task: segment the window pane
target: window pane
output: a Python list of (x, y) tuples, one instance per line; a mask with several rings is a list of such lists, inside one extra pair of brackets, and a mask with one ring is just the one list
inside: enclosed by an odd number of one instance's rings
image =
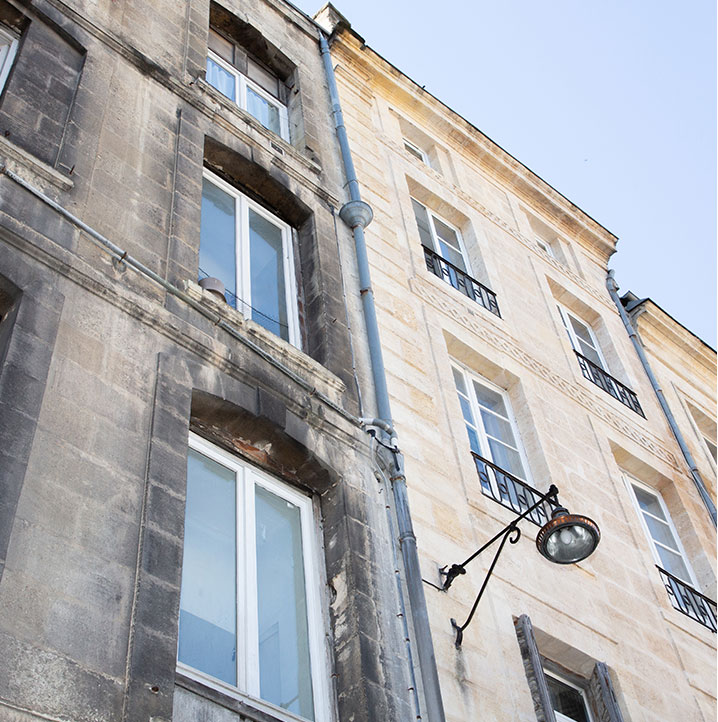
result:
[(426, 208), (415, 200), (411, 199), (412, 204), (419, 232), (421, 244), (429, 248), (436, 250), (433, 242)]
[(655, 495), (648, 492), (637, 486), (632, 485), (635, 494), (640, 507), (643, 510), (662, 520), (666, 521), (666, 519), (658, 499)]
[(459, 399), (464, 419), (472, 424), (476, 424), (475, 423), (469, 402), (467, 399), (460, 395), (459, 394)]
[(268, 330), (286, 340), (289, 339), (283, 259), (283, 241), (281, 228), (253, 210), (249, 209), (251, 293), (252, 319)]
[(651, 535), (654, 540), (668, 547), (677, 552), (678, 550), (674, 536), (668, 524), (658, 520), (644, 513), (644, 518), (649, 529)]
[(299, 508), (260, 486), (256, 486), (256, 527), (260, 686), (262, 698), (310, 720), (314, 718), (304, 569), (302, 553), (302, 534)]
[(438, 240), (439, 252), (442, 257), (454, 266), (463, 271), (467, 270), (463, 257), (459, 251), (448, 245), (440, 239)]
[(8, 55), (11, 43), (9, 39), (0, 34), (0, 72), (2, 71), (4, 63)]
[(404, 140), (404, 147), (408, 152), (421, 161), (424, 162), (424, 157), (421, 151), (415, 146), (408, 141)]
[(232, 43), (210, 28), (208, 42), (208, 47), (229, 63), (234, 64), (234, 47)]
[(469, 396), (466, 388), (463, 374), (458, 370), (456, 368), (452, 368), (452, 372), (454, 377), (455, 384), (458, 391), (465, 396)]
[(184, 551), (180, 607), (178, 658), (182, 663), (232, 685), (236, 685), (236, 616), (237, 612), (236, 589), (236, 544), (235, 540), (236, 518), (236, 485), (234, 472), (190, 448), (188, 455), (187, 488)]
[(604, 368), (603, 363), (600, 357), (594, 347), (586, 344), (585, 342), (580, 339), (578, 341), (579, 345), (578, 352), (591, 361), (600, 368)]
[(546, 679), (549, 689), (551, 701), (554, 711), (566, 716), (567, 718), (576, 722), (589, 722), (583, 697), (579, 691), (547, 675)]
[(224, 283), (227, 290), (232, 294), (231, 299), (236, 296), (236, 273), (235, 250), (236, 246), (235, 199), (205, 178), (203, 182), (200, 239), (200, 275), (218, 278)]
[(521, 479), (525, 479), (525, 475), (520, 456), (516, 450), (505, 445), (500, 442), (493, 439), (488, 439), (491, 455), (491, 460), (502, 469)]
[(207, 57), (206, 81), (227, 97), (236, 102), (235, 85), (235, 76), (223, 68), (211, 58)]
[(569, 317), (571, 325), (577, 337), (592, 347), (596, 346), (595, 345), (591, 337), (590, 331), (586, 325), (575, 317), (571, 315)]
[[(565, 328), (568, 330), (565, 314), (561, 307), (557, 306), (559, 313), (559, 315)], [(570, 334), (569, 332), (569, 336), (570, 338)]]
[(445, 224), (435, 216), (432, 216), (437, 236), (437, 242), (441, 256), (455, 266), (461, 270), (466, 271), (466, 264), (460, 249), (458, 238), (456, 232)]
[(661, 561), (662, 566), (665, 570), (679, 578), (686, 583), (691, 584), (691, 578), (685, 563), (681, 555), (666, 548), (660, 545), (655, 545), (656, 550)]
[(474, 381), (474, 388), (478, 402), (482, 406), (488, 409), (492, 410), (506, 418), (508, 417), (507, 411), (502, 396), (496, 392), (485, 386)]
[(481, 456), (482, 455), (477, 434), (475, 430), (467, 425), (467, 432), (469, 437), (470, 443), (470, 447), (473, 452)]
[(247, 85), (247, 111), (261, 123), (265, 127), (278, 135), (281, 135), (281, 131), (280, 112), (278, 107), (261, 96)]
[(435, 229), (439, 238), (454, 249), (458, 251), (460, 247), (457, 235), (455, 231), (435, 216), (432, 216), (433, 218)]
[(511, 446), (515, 447), (516, 443), (512, 428), (509, 422), (494, 414), (482, 409), (481, 416), (486, 433), (502, 441)]
[(255, 82), (262, 88), (275, 97), (279, 98), (279, 82), (276, 75), (250, 58), (247, 58), (247, 74), (249, 78)]

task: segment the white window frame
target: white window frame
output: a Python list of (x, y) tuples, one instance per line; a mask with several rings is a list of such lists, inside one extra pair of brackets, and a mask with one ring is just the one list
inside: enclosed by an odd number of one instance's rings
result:
[(0, 94), (3, 90), (15, 58), (19, 41), (16, 35), (0, 24)]
[(552, 245), (547, 241), (539, 237), (535, 237), (535, 241), (541, 250), (547, 254), (550, 257), (555, 259), (556, 257)]
[(593, 329), (591, 325), (579, 316), (566, 308), (561, 304), (557, 302), (557, 307), (561, 316), (562, 323), (568, 334), (572, 348), (583, 357), (580, 345), (570, 321), (571, 316), (587, 328), (594, 348), (601, 362), (602, 370), (610, 375), (609, 367), (604, 356)]
[(178, 661), (176, 666), (183, 674), (237, 699), (245, 701), (281, 720), (304, 720), (306, 719), (262, 699), (260, 693), (258, 646), (258, 622), (257, 595), (249, 593), (257, 587), (255, 544), (256, 536), (254, 496), (254, 486), (261, 486), (299, 508), (302, 533), (303, 556), (311, 673), (314, 708), (314, 722), (329, 722), (332, 718), (330, 708), (322, 601), (318, 593), (322, 588), (319, 571), (319, 549), (312, 499), (190, 431), (188, 447), (235, 472), (237, 509), (236, 555), (237, 563), (236, 581), (237, 617), (237, 688)]
[(458, 228), (433, 211), (430, 207), (420, 201), (411, 195), (412, 200), (420, 205), (425, 209), (429, 223), (430, 234), (434, 252), (438, 254), (442, 259), (450, 263), (452, 262), (443, 256), (440, 249), (437, 232), (434, 223), (434, 217), (443, 223), (452, 230), (456, 234), (459, 246), (459, 250), (465, 265), (466, 269), (463, 273), (473, 278), (469, 257), (464, 244), (462, 235)]
[[(246, 112), (254, 117), (248, 110), (247, 93), (247, 87), (279, 110), (280, 123), (280, 137), (289, 142), (288, 114), (286, 105), (265, 90), (238, 70), (235, 66), (228, 62), (212, 50), (208, 49), (207, 54), (210, 59), (233, 76), (235, 81), (235, 91), (236, 105)], [(270, 128), (266, 129), (272, 132)]]
[[(493, 458), (489, 444), (488, 437), (480, 413), (480, 409), (473, 386), (473, 381), (475, 380), (501, 396), (507, 411), (507, 418), (516, 443), (515, 449), (519, 455), (524, 471), (524, 476), (519, 476), (508, 470), (504, 470), (527, 484), (532, 486), (532, 481), (530, 469), (515, 419), (511, 403), (506, 390), (500, 387), (474, 372), (466, 366), (452, 359), (451, 366), (463, 375), (465, 385), (469, 390), (468, 399), (473, 419), (472, 427), (476, 431), (482, 456), (498, 466), (497, 462)], [(493, 475), (488, 475), (492, 486), (496, 483)], [(494, 489), (497, 498), (501, 497), (498, 489)], [(502, 443), (509, 446), (504, 440), (498, 439)], [(462, 420), (466, 426), (466, 420), (462, 415)], [(458, 389), (454, 388), (458, 396)]]
[[(688, 572), (689, 578), (685, 579), (678, 577), (683, 582), (698, 590), (697, 580), (679, 535), (676, 529), (666, 504), (660, 492), (637, 479), (633, 476), (624, 471), (622, 474), (634, 507), (651, 550), (655, 563), (662, 569), (666, 569), (656, 549), (656, 545), (661, 543), (654, 540), (644, 516), (646, 512), (640, 507), (632, 485), (636, 486), (657, 499), (665, 518), (661, 523), (667, 523), (675, 541), (677, 549)], [(676, 550), (668, 548), (675, 554)]]
[(236, 282), (237, 310), (248, 318), (252, 316), (251, 297), (251, 266), (249, 236), (249, 209), (262, 216), (281, 229), (282, 235), (282, 246), (283, 268), (285, 280), (285, 300), (287, 312), (288, 342), (296, 347), (301, 348), (297, 303), (297, 294), (293, 254), (293, 233), (291, 227), (205, 167), (203, 177), (235, 199), (235, 223), (236, 261), (235, 276)]
[(431, 167), (428, 156), (424, 150), (414, 143), (405, 137), (402, 138), (403, 141), (404, 149), (412, 155), (412, 157), (417, 157), (417, 160), (421, 160), (426, 166)]
[[(585, 689), (573, 683), (552, 671), (548, 670), (544, 666), (543, 671), (545, 677), (554, 679), (575, 690), (579, 693), (584, 705), (584, 709), (587, 716), (588, 722), (593, 722), (594, 720), (591, 709)], [(557, 722), (576, 722), (575, 720), (554, 709), (553, 711)]]

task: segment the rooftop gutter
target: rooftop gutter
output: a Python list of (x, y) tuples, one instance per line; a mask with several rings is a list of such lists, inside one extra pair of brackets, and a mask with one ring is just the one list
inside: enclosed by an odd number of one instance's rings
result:
[(616, 306), (630, 338), (657, 397), (664, 414), (681, 450), (689, 469), (695, 485), (704, 504), (712, 520), (714, 527), (717, 523), (716, 506), (712, 500), (701, 477), (694, 459), (686, 444), (661, 388), (650, 366), (644, 350), (639, 338), (618, 295), (618, 286), (615, 280), (613, 270), (609, 270), (606, 283), (608, 291)]
[(356, 249), (361, 298), (365, 319), (373, 380), (380, 423), (374, 424), (389, 434), (393, 455), (393, 469), (390, 477), (397, 520), (398, 531), (410, 607), (428, 722), (444, 722), (445, 718), (421, 575), (416, 542), (409, 510), (403, 455), (398, 451), (396, 434), (393, 428), (390, 404), (369, 268), (364, 231), (373, 216), (370, 206), (362, 200), (350, 150), (328, 44), (324, 32), (320, 30), (319, 39), (321, 52), (327, 79), (335, 125), (351, 200), (341, 208), (339, 215), (352, 230)]

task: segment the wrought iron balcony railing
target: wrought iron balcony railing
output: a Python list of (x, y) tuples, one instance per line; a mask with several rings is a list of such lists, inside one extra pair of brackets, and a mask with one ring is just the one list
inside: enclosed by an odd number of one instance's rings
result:
[(710, 599), (660, 567), (657, 567), (673, 608), (691, 618), (716, 633), (717, 629), (717, 603)]
[[(525, 482), (480, 456), (472, 452), (480, 481), (482, 493), (503, 506), (519, 514), (525, 511), (539, 500), (543, 494)], [(525, 517), (538, 526), (543, 526), (550, 520), (553, 502), (546, 500)]]
[(579, 353), (575, 351), (581, 371), (585, 378), (601, 388), (606, 392), (635, 412), (645, 418), (645, 415), (639, 402), (636, 394), (597, 365)]
[(468, 275), (463, 271), (446, 260), (427, 246), (423, 246), (427, 269), (438, 277), (443, 279), (453, 287), (472, 299), (497, 316), (501, 317), (495, 293), (485, 286)]

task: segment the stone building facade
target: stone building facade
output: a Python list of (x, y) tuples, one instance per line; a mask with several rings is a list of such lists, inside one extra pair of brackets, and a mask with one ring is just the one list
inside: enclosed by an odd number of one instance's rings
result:
[[(374, 52), (331, 5), (318, 16), (332, 35), (332, 50), (346, 125), (363, 197), (375, 214), (366, 234), (397, 438), (406, 458), (406, 476), (447, 720), (715, 720), (715, 528), (607, 287), (607, 269), (618, 239), (463, 119)], [(715, 502), (715, 352), (647, 300), (634, 306), (625, 298), (665, 394), (696, 458), (707, 493)], [(497, 547), (486, 550), (443, 592), (446, 566), (464, 561), (553, 483), (559, 487), (559, 500), (573, 512), (593, 518), (603, 535), (595, 553), (577, 565), (553, 565), (537, 553), (533, 538), (546, 517), (524, 520), (516, 546), (506, 545), (458, 649), (452, 619), (464, 625)]]
[(349, 318), (359, 293), (342, 285), (342, 266), (351, 266), (351, 232), (335, 215), (347, 199), (315, 23), (282, 0), (165, 2), (0, 1), (0, 361), (0, 719), (93, 721), (410, 719), (410, 670), (403, 656), (404, 637), (385, 502), (378, 492), (371, 438), (357, 421), (362, 409), (362, 345), (352, 346)]
[[(331, 6), (312, 20), (282, 0), (190, 0), (185, 3), (0, 0), (0, 720), (92, 722), (298, 722), (444, 720), (431, 704), (431, 667), (437, 669), (446, 720), (564, 720), (547, 707), (547, 689), (584, 701), (596, 721), (713, 719), (715, 637), (705, 624), (675, 610), (667, 591), (691, 589), (715, 597), (714, 529), (606, 289), (604, 274), (617, 239), (366, 46)], [(517, 515), (508, 501), (554, 482), (568, 508), (594, 518), (604, 535), (596, 553), (575, 567), (552, 566), (531, 549), (537, 525), (523, 521), (521, 539), (503, 555), (459, 650), (450, 620), (467, 616), (488, 563), (482, 556), (444, 593), (440, 567), (461, 560)], [(683, 427), (711, 496), (715, 497), (715, 465), (709, 458), (716, 354), (650, 303), (627, 304)], [(338, 216), (349, 197), (331, 87), (319, 45), (322, 29), (331, 36), (331, 53), (361, 188), (375, 218), (366, 231), (374, 290), (361, 284), (352, 231)], [(404, 476), (393, 467), (392, 420), (403, 456), (431, 633), (425, 627), (423, 601), (409, 590), (407, 511), (391, 494)], [(663, 513), (685, 568), (672, 583), (655, 568), (646, 499)], [(375, 296), (394, 419), (377, 419), (376, 367), (362, 307), (367, 295)]]

